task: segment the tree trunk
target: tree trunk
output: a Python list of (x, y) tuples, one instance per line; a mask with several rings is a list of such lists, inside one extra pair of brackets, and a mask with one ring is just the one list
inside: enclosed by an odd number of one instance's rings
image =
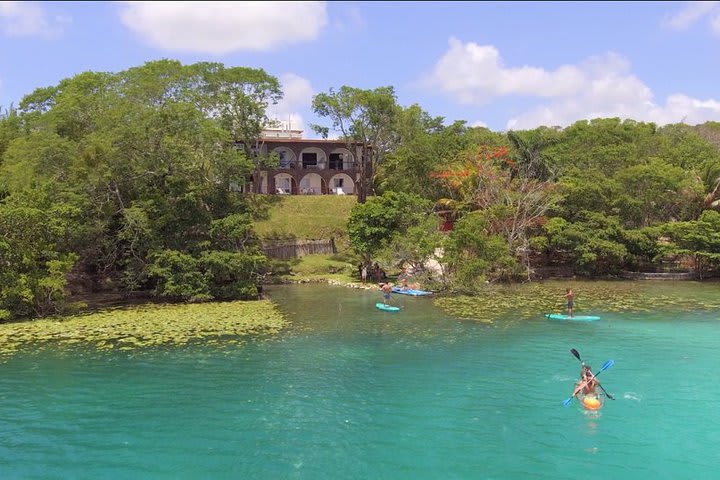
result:
[(367, 198), (368, 184), (368, 174), (367, 170), (368, 160), (367, 147), (363, 146), (360, 164), (360, 175), (358, 193), (358, 203), (362, 204), (366, 202)]

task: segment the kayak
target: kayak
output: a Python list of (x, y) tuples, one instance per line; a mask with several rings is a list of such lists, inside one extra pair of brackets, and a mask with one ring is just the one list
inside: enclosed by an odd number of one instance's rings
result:
[(581, 321), (596, 321), (602, 318), (598, 316), (574, 315), (571, 317), (567, 315), (563, 314), (545, 314), (545, 317), (552, 320), (558, 320)]
[(433, 292), (420, 290), (410, 289), (404, 289), (400, 287), (392, 287), (392, 292), (394, 293), (415, 296), (420, 296), (431, 295), (432, 293)]
[(376, 303), (376, 308), (377, 308), (384, 311), (393, 312), (398, 312), (401, 308), (385, 304), (381, 302), (377, 302), (379, 303)]
[(581, 405), (587, 410), (595, 411), (600, 409), (604, 404), (604, 395), (600, 393), (596, 392), (594, 393), (586, 395), (580, 392), (577, 397)]

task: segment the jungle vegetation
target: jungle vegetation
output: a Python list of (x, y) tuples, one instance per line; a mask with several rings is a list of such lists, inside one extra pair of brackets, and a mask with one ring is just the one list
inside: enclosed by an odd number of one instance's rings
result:
[[(184, 65), (172, 60), (158, 60), (120, 72), (84, 72), (28, 94), (16, 107), (0, 108), (0, 320), (51, 315), (72, 310), (74, 292), (143, 292), (156, 299), (191, 302), (255, 298), (269, 267), (254, 226), (267, 216), (269, 201), (242, 188), (254, 171), (275, 160), (251, 155), (263, 126), (271, 123), (266, 109), (283, 97), (279, 81), (261, 69), (233, 67), (207, 62)], [(442, 287), (468, 291), (485, 282), (528, 280), (539, 267), (558, 266), (579, 275), (606, 276), (626, 270), (651, 269), (672, 256), (694, 259), (693, 267), (712, 274), (720, 259), (720, 123), (659, 125), (615, 118), (584, 120), (564, 128), (548, 126), (528, 131), (497, 132), (430, 115), (418, 105), (400, 106), (390, 85), (369, 90), (345, 86), (316, 95), (312, 107), (326, 126), (314, 125), (315, 131), (327, 135), (332, 128), (346, 140), (364, 144), (362, 190), (346, 224), (350, 247), (360, 259), (382, 258), (386, 264), (423, 266), (428, 259), (443, 252)], [(439, 216), (454, 225), (451, 231), (438, 232)]]

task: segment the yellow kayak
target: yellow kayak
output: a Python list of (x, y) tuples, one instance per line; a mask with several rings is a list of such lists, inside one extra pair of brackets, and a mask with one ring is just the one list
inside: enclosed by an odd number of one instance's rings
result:
[(600, 409), (604, 404), (604, 395), (597, 393), (584, 394), (580, 392), (577, 397), (580, 402), (585, 409), (594, 411)]

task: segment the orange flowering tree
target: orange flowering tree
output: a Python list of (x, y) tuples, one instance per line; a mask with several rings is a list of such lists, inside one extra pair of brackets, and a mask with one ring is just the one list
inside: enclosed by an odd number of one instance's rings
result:
[(532, 176), (528, 168), (518, 168), (518, 162), (512, 157), (509, 148), (485, 145), (468, 152), (459, 162), (433, 174), (433, 177), (443, 182), (450, 193), (452, 203), (460, 216), (469, 212), (479, 212), (472, 217), (482, 219), (484, 232), (489, 236), (498, 236), (505, 240), (509, 254), (525, 263), (529, 276), (529, 240), (532, 230), (543, 223), (549, 210), (560, 200), (553, 181)]

